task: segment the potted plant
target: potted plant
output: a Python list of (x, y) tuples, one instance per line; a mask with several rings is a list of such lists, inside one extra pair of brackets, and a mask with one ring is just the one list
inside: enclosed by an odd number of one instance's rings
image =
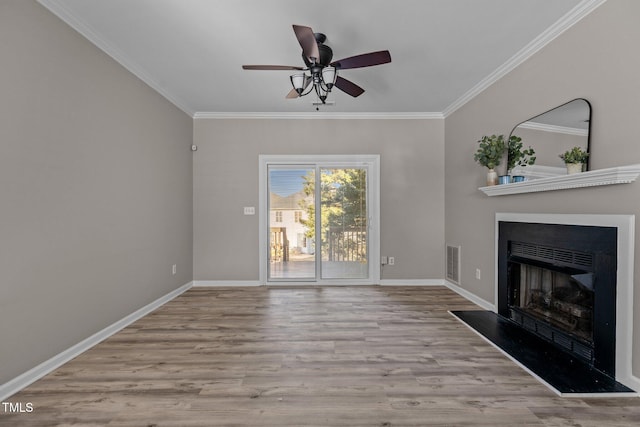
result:
[(487, 184), (488, 186), (497, 184), (497, 174), (494, 169), (496, 167), (500, 164), (506, 148), (504, 135), (492, 135), (490, 136), (484, 136), (478, 141), (479, 147), (477, 151), (474, 155), (474, 160), (483, 166), (489, 169), (487, 176)]
[(567, 168), (567, 173), (570, 174), (578, 173), (583, 171), (584, 165), (589, 157), (589, 153), (578, 146), (576, 146), (569, 150), (564, 153), (558, 156), (564, 161)]
[[(523, 149), (522, 138), (515, 135), (511, 135), (508, 142), (508, 154), (507, 161), (508, 163), (507, 168), (508, 174), (512, 173), (514, 168), (519, 167), (525, 167), (529, 165), (534, 165), (536, 160), (535, 151), (530, 145), (527, 149)], [(516, 175), (512, 177), (514, 182), (519, 182), (524, 181), (524, 176)]]

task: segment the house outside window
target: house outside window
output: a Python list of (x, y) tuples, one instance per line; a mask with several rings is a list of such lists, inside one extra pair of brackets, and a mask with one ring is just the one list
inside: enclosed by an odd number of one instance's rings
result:
[(278, 222), (283, 222), (283, 215), (282, 211), (276, 211), (275, 214), (275, 221)]

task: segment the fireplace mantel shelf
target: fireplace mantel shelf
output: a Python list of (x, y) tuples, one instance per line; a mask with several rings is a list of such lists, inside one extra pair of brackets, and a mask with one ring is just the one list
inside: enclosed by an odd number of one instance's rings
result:
[(587, 187), (617, 184), (624, 184), (634, 182), (640, 174), (640, 164), (595, 170), (569, 175), (565, 175), (535, 179), (529, 181), (491, 186), (482, 187), (478, 188), (488, 196), (493, 196), (558, 190)]

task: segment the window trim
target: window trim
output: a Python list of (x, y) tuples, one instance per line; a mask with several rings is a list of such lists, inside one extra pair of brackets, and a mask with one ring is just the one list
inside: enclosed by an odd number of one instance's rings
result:
[(337, 285), (348, 284), (371, 285), (380, 283), (380, 266), (378, 261), (380, 257), (380, 155), (259, 155), (259, 261), (260, 283), (264, 285), (270, 284), (297, 283), (289, 280), (275, 281), (268, 281), (267, 264), (268, 242), (267, 233), (269, 229), (268, 190), (268, 165), (304, 165), (326, 167), (367, 167), (369, 181), (368, 185), (369, 221), (369, 266), (367, 279), (323, 279), (319, 277), (309, 281), (299, 281), (299, 283), (308, 285), (327, 284), (333, 284)]

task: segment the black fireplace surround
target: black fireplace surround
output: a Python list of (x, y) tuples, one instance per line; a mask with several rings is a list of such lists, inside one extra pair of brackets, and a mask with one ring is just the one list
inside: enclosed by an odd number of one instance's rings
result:
[(550, 343), (610, 377), (615, 379), (616, 283), (617, 259), (617, 228), (609, 227), (532, 223), (500, 221), (498, 244), (498, 314), (509, 320), (514, 324)]

